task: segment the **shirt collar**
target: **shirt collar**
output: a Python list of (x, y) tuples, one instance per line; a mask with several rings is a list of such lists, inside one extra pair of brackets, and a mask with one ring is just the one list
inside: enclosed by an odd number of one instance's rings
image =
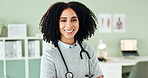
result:
[(71, 45), (65, 43), (59, 40), (58, 43), (58, 44), (67, 48), (72, 48), (76, 46), (77, 46), (77, 41), (75, 44)]

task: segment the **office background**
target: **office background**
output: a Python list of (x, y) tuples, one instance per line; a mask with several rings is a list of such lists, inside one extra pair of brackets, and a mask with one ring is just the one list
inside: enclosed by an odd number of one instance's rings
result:
[[(147, 28), (148, 30), (148, 22), (147, 24), (148, 18), (148, 10), (146, 9), (148, 6), (148, 0), (92, 0), (76, 0), (83, 3), (89, 7), (98, 17), (99, 13), (109, 13), (113, 14), (118, 13), (122, 13), (126, 15), (126, 31), (123, 33), (99, 33), (97, 30), (93, 37), (86, 42), (90, 43), (96, 50), (97, 48), (97, 42), (99, 42), (99, 39), (102, 39), (107, 45), (106, 51), (107, 50), (109, 54), (109, 56), (120, 56), (122, 55), (120, 49), (120, 40), (124, 38), (136, 38), (138, 41), (138, 50), (140, 55), (143, 55), (148, 54), (148, 48), (147, 50), (148, 43), (148, 39), (147, 41), (148, 36), (146, 34), (148, 33)], [(39, 23), (42, 16), (51, 4), (52, 4), (57, 1), (71, 1), (69, 0), (0, 0), (0, 18), (6, 20), (7, 25), (8, 24), (13, 23), (20, 23), (27, 24), (28, 30), (28, 36), (35, 36), (35, 34), (40, 33), (39, 27)]]
[[(85, 42), (87, 42), (92, 45), (96, 50), (98, 45), (99, 39), (102, 39), (107, 45), (106, 51), (107, 50), (109, 54), (109, 56), (122, 56), (120, 49), (120, 40), (126, 38), (134, 38), (138, 40), (138, 51), (140, 55), (148, 55), (148, 48), (147, 50), (148, 42), (148, 34), (147, 36), (148, 30), (148, 9), (146, 9), (148, 6), (148, 0), (75, 0), (81, 2), (88, 6), (96, 15), (97, 16), (101, 13), (112, 13), (110, 14), (122, 13), (126, 15), (126, 31), (122, 33), (113, 33), (115, 32), (107, 33), (99, 33), (97, 30), (94, 36), (90, 39)], [(58, 1), (71, 1), (69, 0), (0, 0), (0, 19), (2, 19), (6, 21), (6, 24), (27, 24), (27, 28), (28, 32), (27, 31), (28, 36), (36, 36), (34, 35), (40, 33), (39, 27), (39, 23), (41, 18), (50, 5)], [(32, 59), (32, 63), (30, 60), (30, 72), (30, 78), (39, 78), (39, 69), (35, 69), (39, 67), (39, 65), (40, 61), (38, 60), (33, 61)], [(25, 72), (18, 72), (24, 70), (26, 70), (20, 66), (24, 66), (24, 61), (16, 62), (21, 64), (19, 64), (15, 66), (16, 61), (14, 61), (9, 64), (14, 66), (14, 67), (19, 69), (20, 67), (20, 70), (17, 70), (18, 74), (21, 74), (17, 76), (17, 78), (23, 77), (20, 75)], [(4, 62), (0, 61), (0, 69), (3, 69), (3, 63)], [(8, 69), (12, 70), (16, 70), (12, 68), (11, 67), (11, 66), (8, 66)], [(2, 76), (3, 70), (0, 70), (0, 76)], [(12, 71), (8, 71), (8, 73), (13, 74), (13, 72)]]
[[(97, 30), (94, 36), (90, 39), (87, 42), (91, 44), (96, 50), (97, 48), (97, 41), (98, 43), (100, 38), (101, 39), (107, 44), (107, 48), (105, 49), (109, 52), (109, 56), (120, 56), (122, 55), (120, 51), (120, 40), (124, 38), (136, 38), (138, 41), (138, 50), (140, 55), (143, 55), (148, 54), (148, 48), (147, 50), (148, 43), (148, 39), (147, 41), (148, 36), (146, 34), (148, 33), (147, 28), (148, 30), (148, 22), (147, 24), (148, 18), (148, 10), (146, 9), (148, 6), (148, 0), (92, 0), (78, 0), (86, 5), (98, 16), (99, 13), (109, 13), (113, 14), (118, 13), (124, 13), (126, 16), (126, 32), (122, 33), (99, 33)], [(39, 23), (42, 16), (51, 4), (52, 4), (57, 1), (71, 1), (69, 0), (0, 0), (0, 18), (6, 20), (7, 25), (8, 24), (13, 23), (20, 23), (27, 24), (28, 28), (28, 36), (35, 36), (35, 34), (40, 33), (39, 27)]]

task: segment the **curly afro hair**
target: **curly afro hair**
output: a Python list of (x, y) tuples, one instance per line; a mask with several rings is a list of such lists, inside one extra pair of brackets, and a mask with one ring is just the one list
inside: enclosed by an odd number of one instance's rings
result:
[(63, 11), (64, 10), (68, 8), (69, 8), (73, 9), (76, 13), (78, 17), (79, 21), (79, 27), (80, 25), (79, 29), (74, 38), (80, 43), (85, 39), (87, 39), (93, 35), (94, 35), (95, 29), (97, 29), (96, 27), (97, 19), (94, 13), (88, 8), (83, 4), (78, 2), (67, 2), (69, 3), (61, 2), (57, 2), (52, 5), (51, 5), (47, 11), (43, 16), (40, 23), (41, 32), (43, 33), (43, 38), (45, 41), (50, 43), (51, 42), (56, 46), (58, 41), (60, 38), (59, 24), (59, 20), (60, 16)]

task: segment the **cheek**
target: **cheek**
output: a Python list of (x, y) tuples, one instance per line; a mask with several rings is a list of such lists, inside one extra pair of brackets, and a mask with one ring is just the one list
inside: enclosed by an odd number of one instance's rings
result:
[(59, 32), (62, 33), (63, 27), (63, 25), (59, 24)]
[(64, 25), (63, 23), (59, 23), (59, 29), (61, 29), (65, 26)]

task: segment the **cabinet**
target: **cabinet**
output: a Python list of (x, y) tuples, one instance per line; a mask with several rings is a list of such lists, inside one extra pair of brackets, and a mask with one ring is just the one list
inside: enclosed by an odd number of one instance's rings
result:
[[(128, 72), (132, 71), (130, 70), (132, 67), (132, 66), (137, 65), (135, 64), (141, 61), (148, 61), (148, 56), (136, 56), (131, 58), (127, 57), (126, 58), (124, 57), (109, 57), (106, 59), (111, 59), (109, 61), (105, 62), (100, 62), (100, 66), (103, 72), (104, 76), (104, 78), (122, 78), (122, 73), (124, 73), (124, 71), (126, 72), (126, 71)], [(125, 71), (125, 70), (124, 69), (123, 71), (123, 67), (128, 67), (129, 68), (130, 66), (130, 69), (129, 69)]]
[[(39, 78), (40, 76), (40, 60), (42, 53), (42, 48), (43, 42), (42, 38), (31, 37), (19, 38), (15, 38), (1, 37), (0, 40), (0, 78)], [(32, 49), (33, 48), (35, 49)]]
[(3, 63), (3, 62), (4, 61), (0, 60), (0, 78), (2, 78), (4, 73), (3, 70), (3, 66), (4, 68)]
[(104, 78), (122, 78), (122, 66), (120, 64), (108, 63), (100, 63), (100, 66), (104, 75)]

